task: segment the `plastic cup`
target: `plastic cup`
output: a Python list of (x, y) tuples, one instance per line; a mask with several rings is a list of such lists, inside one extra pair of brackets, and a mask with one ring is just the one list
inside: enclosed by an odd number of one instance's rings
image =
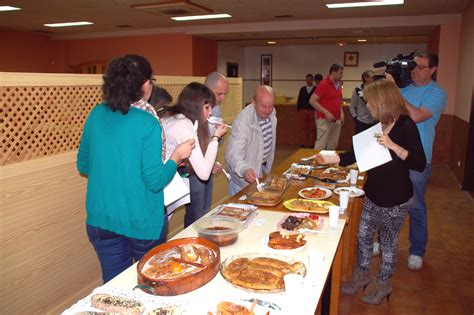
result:
[(348, 205), (350, 192), (347, 190), (341, 190), (339, 193), (340, 205), (341, 211), (345, 209), (347, 209)]
[(352, 169), (351, 171), (350, 169), (350, 185), (352, 186), (356, 186), (358, 178), (358, 173), (360, 173), (356, 170)]
[(330, 206), (329, 209), (329, 220), (330, 226), (332, 230), (335, 230), (338, 224), (340, 208), (339, 206)]

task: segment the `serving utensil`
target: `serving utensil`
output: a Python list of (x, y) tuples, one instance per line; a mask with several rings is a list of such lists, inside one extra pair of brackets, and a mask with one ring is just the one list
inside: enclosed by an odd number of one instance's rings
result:
[(322, 182), (331, 183), (337, 183), (337, 181), (332, 179), (326, 178), (320, 178), (316, 176), (303, 174), (301, 174), (299, 175), (303, 177), (312, 178), (318, 180)]
[(257, 187), (257, 189), (259, 192), (263, 190), (263, 183), (260, 183), (258, 177), (256, 177)]

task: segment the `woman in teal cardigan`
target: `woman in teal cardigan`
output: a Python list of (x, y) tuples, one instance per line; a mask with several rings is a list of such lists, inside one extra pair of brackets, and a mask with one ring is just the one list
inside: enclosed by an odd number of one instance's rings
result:
[(163, 190), (173, 178), (180, 161), (189, 157), (194, 146), (194, 140), (190, 140), (177, 147), (167, 162), (162, 161), (162, 129), (153, 107), (146, 102), (152, 92), (152, 68), (145, 58), (135, 55), (128, 55), (112, 61), (107, 68), (103, 83), (104, 102), (98, 105), (91, 111), (84, 127), (77, 158), (77, 167), (80, 173), (88, 177), (86, 203), (88, 236), (96, 251), (101, 265), (104, 283), (110, 280), (138, 260), (149, 250), (166, 240), (167, 221), (164, 215), (164, 197)]

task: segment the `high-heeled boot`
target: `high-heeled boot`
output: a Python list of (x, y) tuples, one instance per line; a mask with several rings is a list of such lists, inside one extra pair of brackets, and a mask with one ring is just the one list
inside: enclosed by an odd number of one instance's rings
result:
[(385, 281), (378, 279), (377, 278), (375, 289), (366, 295), (365, 294), (362, 298), (363, 303), (374, 304), (380, 304), (383, 299), (383, 298), (387, 297), (387, 303), (388, 303), (392, 290), (391, 279), (385, 280)]
[(343, 284), (341, 287), (341, 291), (345, 294), (352, 295), (356, 294), (359, 289), (363, 287), (365, 290), (365, 288), (371, 281), (369, 273), (369, 271), (363, 271), (359, 269), (356, 268), (352, 279), (349, 283)]

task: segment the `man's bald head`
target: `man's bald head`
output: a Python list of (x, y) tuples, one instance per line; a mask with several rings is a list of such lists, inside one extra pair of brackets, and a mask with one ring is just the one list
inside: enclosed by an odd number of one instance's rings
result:
[(261, 85), (256, 88), (256, 91), (254, 97), (255, 110), (256, 110), (258, 116), (263, 119), (267, 119), (274, 110), (274, 104), (275, 96), (273, 88), (265, 85)]
[(226, 77), (221, 73), (217, 71), (210, 73), (206, 78), (204, 84), (210, 89), (214, 92), (216, 99), (217, 104), (220, 104), (225, 98), (228, 92), (228, 83)]

